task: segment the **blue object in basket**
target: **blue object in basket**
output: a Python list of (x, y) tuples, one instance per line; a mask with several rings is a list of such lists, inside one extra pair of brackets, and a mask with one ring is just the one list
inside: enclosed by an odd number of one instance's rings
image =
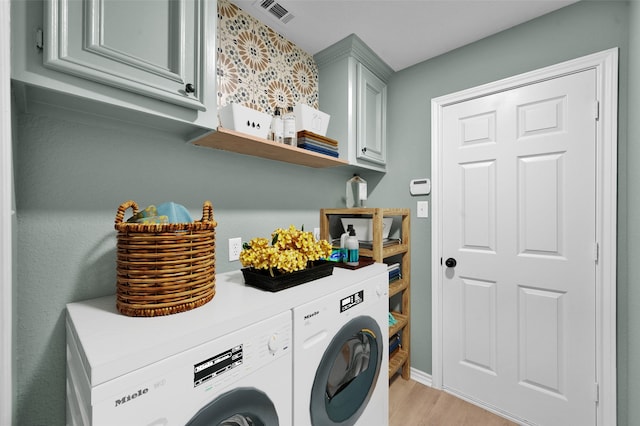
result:
[(157, 214), (160, 216), (167, 216), (169, 223), (190, 223), (194, 221), (185, 207), (179, 204), (172, 202), (166, 202), (157, 206)]

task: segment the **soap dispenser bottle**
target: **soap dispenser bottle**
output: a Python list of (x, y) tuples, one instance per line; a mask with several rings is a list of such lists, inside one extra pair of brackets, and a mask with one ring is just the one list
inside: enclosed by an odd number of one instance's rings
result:
[(297, 143), (296, 120), (293, 107), (289, 106), (286, 113), (283, 117), (283, 131), (284, 143), (296, 147)]
[(356, 236), (355, 229), (352, 228), (349, 232), (349, 236), (346, 240), (345, 244), (347, 251), (347, 259), (346, 264), (352, 266), (358, 266), (359, 262), (359, 244), (358, 240)]
[(275, 109), (273, 118), (272, 118), (270, 139), (274, 141), (274, 142), (283, 143), (283, 121), (281, 115), (280, 107), (276, 107)]
[(350, 231), (354, 229), (352, 224), (348, 224), (347, 226), (347, 230), (341, 235), (340, 242), (340, 250), (341, 262), (346, 262), (347, 260), (347, 256), (346, 241), (350, 234)]

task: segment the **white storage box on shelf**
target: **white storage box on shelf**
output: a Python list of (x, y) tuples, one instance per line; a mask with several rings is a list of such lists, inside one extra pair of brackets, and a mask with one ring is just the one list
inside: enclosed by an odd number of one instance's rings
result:
[(271, 120), (271, 116), (267, 114), (236, 103), (231, 103), (219, 109), (219, 115), (221, 126), (224, 128), (240, 132), (265, 139), (268, 137)]
[(321, 136), (326, 136), (326, 134), (330, 118), (330, 115), (302, 103), (295, 105), (294, 112), (296, 119), (296, 131), (299, 132), (305, 130)]
[[(373, 218), (360, 218), (342, 217), (341, 221), (345, 231), (350, 223), (353, 227), (359, 241), (373, 241)], [(384, 239), (388, 238), (393, 222), (393, 217), (383, 217), (383, 223), (382, 238)]]

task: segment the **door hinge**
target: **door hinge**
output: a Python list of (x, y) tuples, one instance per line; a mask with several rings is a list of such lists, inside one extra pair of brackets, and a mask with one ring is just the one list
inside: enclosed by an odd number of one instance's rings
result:
[(595, 383), (594, 386), (594, 400), (597, 404), (599, 401), (599, 383)]
[(593, 258), (596, 263), (599, 261), (599, 243), (595, 242), (593, 248)]
[(600, 107), (599, 109), (600, 104), (599, 101), (595, 101), (593, 107), (593, 115), (595, 120), (598, 121), (599, 119), (599, 113)]
[(36, 31), (36, 48), (42, 50), (43, 48), (43, 30), (40, 28), (39, 27)]

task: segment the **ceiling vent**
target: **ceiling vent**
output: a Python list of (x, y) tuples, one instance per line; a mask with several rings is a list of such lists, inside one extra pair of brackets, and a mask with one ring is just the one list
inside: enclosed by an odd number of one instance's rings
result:
[(287, 10), (283, 5), (273, 0), (258, 0), (255, 4), (263, 11), (273, 18), (282, 24), (286, 24), (291, 21), (295, 16)]

